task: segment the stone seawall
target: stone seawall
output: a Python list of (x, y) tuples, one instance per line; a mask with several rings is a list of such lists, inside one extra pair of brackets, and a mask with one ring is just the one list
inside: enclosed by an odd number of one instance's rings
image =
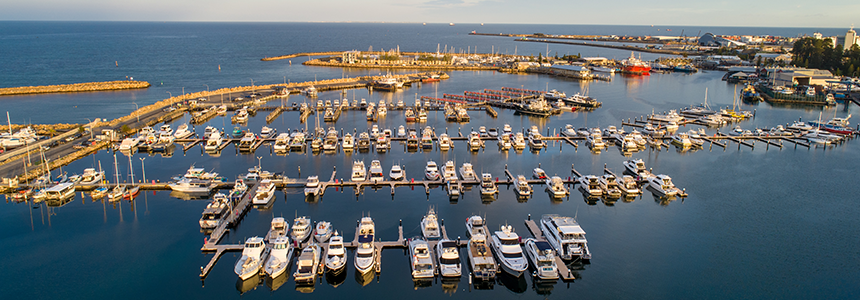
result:
[(109, 81), (107, 82), (94, 82), (58, 85), (36, 86), (15, 87), (5, 88), (0, 88), (0, 96), (11, 95), (38, 94), (51, 93), (86, 92), (116, 90), (135, 89), (148, 88), (150, 83), (143, 81)]

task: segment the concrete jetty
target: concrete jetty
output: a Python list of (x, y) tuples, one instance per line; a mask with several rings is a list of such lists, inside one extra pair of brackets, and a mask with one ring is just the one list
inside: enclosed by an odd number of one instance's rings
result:
[(35, 86), (14, 87), (6, 88), (0, 88), (0, 96), (34, 94), (57, 93), (84, 92), (106, 91), (111, 90), (137, 89), (148, 88), (151, 84), (144, 81), (135, 81), (125, 80), (121, 81), (91, 82), (70, 84), (57, 85)]

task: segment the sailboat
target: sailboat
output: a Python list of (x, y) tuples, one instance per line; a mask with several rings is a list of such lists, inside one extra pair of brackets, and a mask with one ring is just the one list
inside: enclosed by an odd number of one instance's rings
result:
[(109, 201), (114, 202), (120, 200), (126, 192), (125, 186), (119, 184), (119, 176), (118, 165), (115, 152), (114, 154), (115, 176), (115, 186), (108, 195)]
[(138, 195), (139, 191), (139, 186), (134, 185), (134, 180), (133, 173), (134, 175), (132, 164), (131, 156), (129, 156), (130, 176), (130, 180), (131, 186), (130, 188), (126, 188), (125, 192), (122, 196), (124, 199), (131, 200)]

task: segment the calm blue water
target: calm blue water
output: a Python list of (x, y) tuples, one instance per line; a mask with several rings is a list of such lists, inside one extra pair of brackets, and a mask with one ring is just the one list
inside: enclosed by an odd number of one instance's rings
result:
[[(269, 210), (251, 210), (239, 226), (225, 237), (224, 243), (239, 243), (247, 237), (265, 234), (272, 216), (308, 215), (314, 220), (326, 220), (350, 238), (356, 221), (365, 213), (374, 217), (381, 239), (395, 240), (400, 219), (407, 237), (421, 234), (417, 224), (429, 206), (435, 206), (451, 237), (465, 236), (463, 221), (471, 214), (486, 215), (491, 229), (508, 222), (522, 235), (529, 236), (522, 220), (548, 213), (576, 216), (588, 234), (593, 261), (577, 270), (579, 279), (569, 284), (537, 285), (529, 278), (500, 280), (489, 290), (470, 289), (466, 277), (454, 284), (438, 281), (417, 289), (408, 275), (408, 258), (399, 249), (384, 250), (381, 276), (362, 287), (350, 266), (342, 283), (317, 282), (312, 297), (403, 298), (575, 298), (830, 298), (853, 299), (860, 296), (856, 230), (860, 225), (856, 197), (860, 189), (853, 183), (860, 149), (852, 141), (831, 149), (755, 147), (708, 148), (693, 152), (647, 151), (634, 154), (657, 172), (668, 174), (692, 195), (683, 201), (659, 202), (649, 193), (631, 202), (588, 203), (576, 192), (562, 201), (551, 201), (539, 185), (534, 196), (524, 203), (503, 187), (497, 201), (482, 202), (476, 189), (452, 203), (438, 187), (426, 195), (422, 189), (398, 188), (393, 198), (388, 187), (354, 196), (354, 190), (330, 191), (318, 202), (306, 202), (299, 189), (278, 192), (276, 202)], [(161, 85), (143, 91), (0, 98), (18, 122), (77, 121), (82, 118), (119, 116), (142, 104), (158, 101), (168, 94), (219, 87), (282, 82), (283, 78), (298, 81), (380, 72), (303, 67), (296, 61), (260, 62), (260, 57), (303, 51), (400, 47), (404, 50), (434, 51), (436, 45), (492, 47), (529, 54), (545, 50), (545, 45), (510, 41), (504, 38), (466, 36), (467, 31), (532, 32), (563, 33), (565, 29), (638, 35), (651, 27), (613, 26), (479, 25), (352, 24), (60, 23), (5, 22), (0, 28), (0, 61), (5, 68), (0, 84), (10, 86), (123, 78), (126, 74)], [(9, 203), (0, 207), (0, 282), (0, 298), (129, 298), (286, 298), (300, 296), (291, 280), (274, 290), (266, 284), (242, 288), (232, 270), (238, 253), (224, 255), (202, 286), (197, 273), (210, 257), (199, 252), (204, 236), (196, 225), (206, 200), (178, 200), (167, 192), (146, 193), (133, 202), (113, 205), (78, 196), (62, 208)], [(620, 125), (620, 120), (703, 102), (707, 87), (711, 106), (731, 106), (734, 88), (719, 80), (723, 73), (657, 74), (646, 77), (614, 77), (612, 82), (581, 83), (552, 77), (481, 72), (452, 72), (450, 80), (396, 92), (368, 94), (366, 90), (351, 90), (346, 96), (393, 102), (427, 96), (505, 86), (587, 92), (605, 103), (595, 112), (562, 114), (545, 120), (522, 117), (502, 109), (497, 119), (475, 111), (469, 124), (445, 123), (441, 114), (431, 113), (428, 125), (453, 134), (483, 125), (495, 127), (508, 123), (516, 130), (536, 124), (554, 131), (569, 123), (577, 127)], [(296, 178), (317, 174), (326, 179), (336, 167), (339, 179), (347, 177), (352, 161), (380, 159), (386, 170), (394, 163), (404, 164), (408, 178), (420, 178), (426, 160), (472, 162), (476, 169), (501, 177), (505, 166), (515, 174), (527, 174), (539, 164), (550, 174), (569, 177), (571, 165), (584, 174), (600, 174), (604, 165), (620, 173), (625, 157), (613, 148), (598, 154), (558, 143), (539, 153), (501, 153), (492, 146), (474, 155), (461, 145), (450, 152), (407, 152), (395, 144), (392, 152), (327, 155), (297, 154), (275, 156), (264, 146), (254, 155), (237, 155), (230, 146), (218, 158), (202, 154), (199, 147), (167, 157), (136, 154), (131, 158), (118, 154), (120, 174), (126, 180), (132, 162), (136, 179), (142, 179), (141, 164), (145, 164), (147, 179), (166, 180), (194, 164), (233, 178), (260, 161), (264, 168)], [(857, 108), (790, 108), (760, 104), (743, 108), (756, 110), (757, 118), (738, 124), (745, 128), (769, 127), (795, 120), (848, 115)], [(113, 154), (102, 151), (63, 168), (74, 174), (99, 163), (112, 174)], [(793, 35), (814, 29), (718, 28), (726, 32)], [(344, 115), (334, 126), (349, 131), (370, 128), (361, 113)], [(288, 111), (271, 124), (281, 131), (305, 127)], [(550, 45), (550, 49), (609, 56), (606, 49)], [(393, 129), (405, 123), (401, 112), (391, 112), (378, 126)], [(205, 124), (231, 130), (229, 119), (218, 117)], [(245, 127), (257, 132), (265, 124), (261, 113)], [(319, 99), (340, 98), (339, 92), (326, 92)], [(306, 102), (302, 96), (292, 96), (290, 102)]]

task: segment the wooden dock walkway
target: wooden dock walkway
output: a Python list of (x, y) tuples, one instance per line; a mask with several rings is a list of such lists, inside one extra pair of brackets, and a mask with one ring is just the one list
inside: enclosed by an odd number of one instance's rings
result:
[(207, 252), (215, 251), (214, 255), (206, 266), (201, 267), (200, 277), (205, 278), (214, 266), (218, 260), (225, 252), (232, 251), (239, 251), (243, 250), (243, 244), (225, 245), (219, 245), (217, 244), (228, 230), (227, 226), (235, 226), (241, 219), (247, 210), (251, 205), (251, 200), (256, 192), (258, 185), (252, 185), (234, 208), (232, 213), (226, 216), (214, 230), (209, 235), (200, 251)]

